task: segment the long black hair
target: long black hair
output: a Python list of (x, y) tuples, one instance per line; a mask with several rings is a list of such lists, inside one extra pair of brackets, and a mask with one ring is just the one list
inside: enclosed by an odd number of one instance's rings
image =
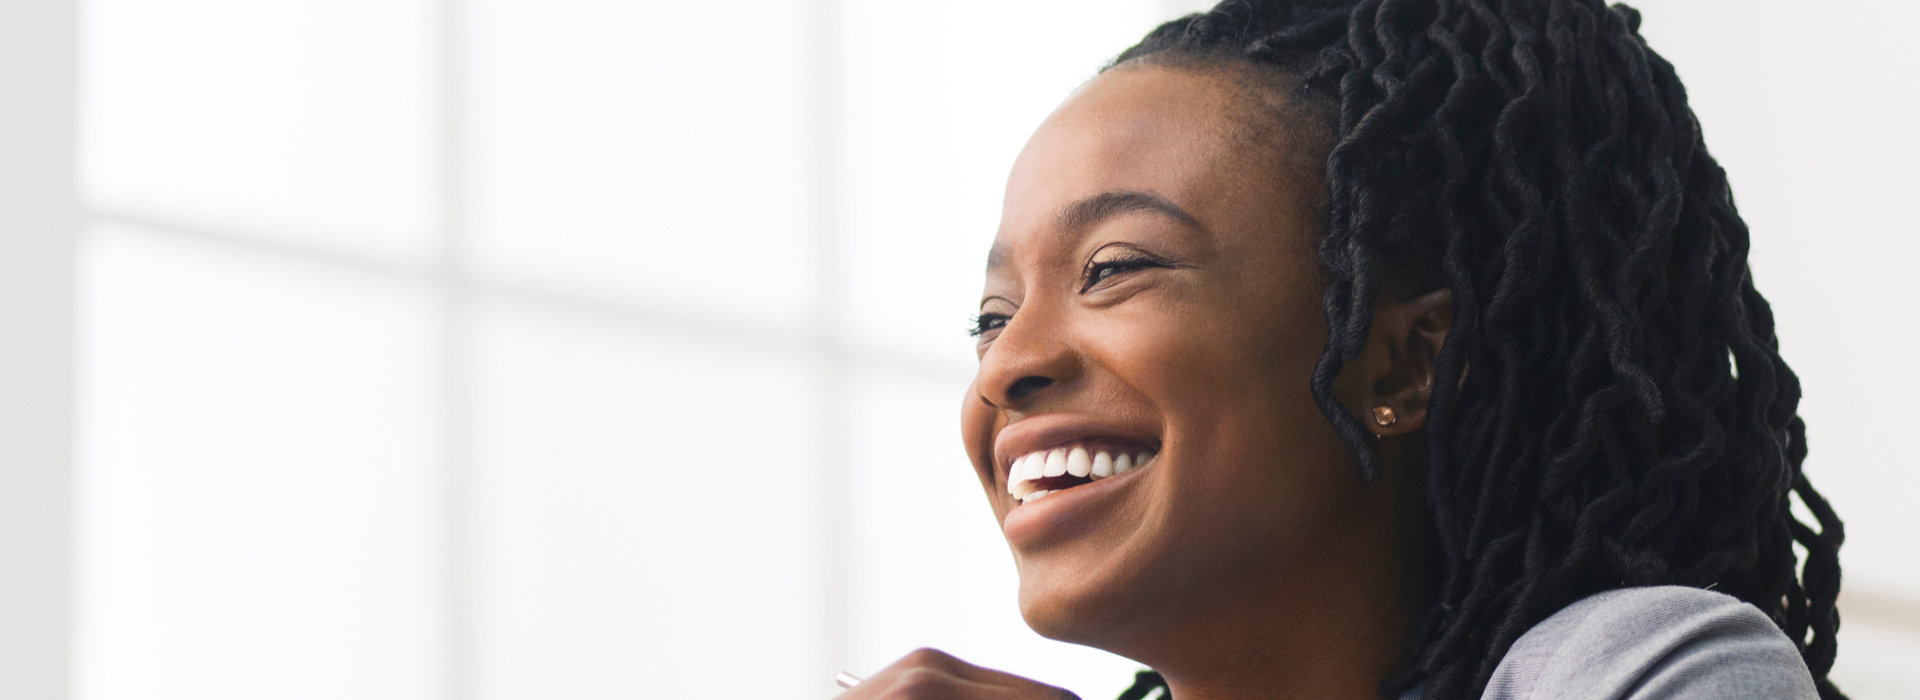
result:
[[(1826, 678), (1835, 658), (1842, 524), (1800, 469), (1807, 451), (1796, 377), (1779, 355), (1771, 308), (1753, 285), (1747, 262), (1749, 235), (1672, 66), (1645, 45), (1635, 9), (1591, 0), (1226, 0), (1212, 10), (1163, 24), (1112, 62), (1214, 63), (1262, 69), (1288, 102), (1314, 107), (1332, 136), (1325, 163), (1325, 233), (1318, 247), (1330, 335), (1311, 382), (1313, 395), (1370, 480), (1383, 470), (1370, 432), (1334, 398), (1333, 380), (1367, 340), (1375, 299), (1390, 272), (1410, 270), (1428, 286), (1450, 288), (1456, 318), (1439, 356), (1427, 427), (1426, 497), (1435, 533), (1430, 603), (1415, 629), (1407, 667), (1381, 684), (1389, 695), (1421, 682), (1430, 699), (1477, 698), (1515, 638), (1563, 606), (1600, 590), (1662, 583), (1711, 588), (1759, 607), (1798, 645), (1823, 698), (1844, 698)], [(1814, 523), (1802, 522), (1789, 508), (1795, 494)]]

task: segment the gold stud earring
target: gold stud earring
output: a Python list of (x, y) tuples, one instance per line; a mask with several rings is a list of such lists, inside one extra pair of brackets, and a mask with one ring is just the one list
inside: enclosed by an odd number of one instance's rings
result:
[(1392, 408), (1384, 406), (1377, 406), (1373, 408), (1373, 417), (1376, 423), (1381, 426), (1390, 426), (1397, 422), (1397, 416), (1395, 412)]

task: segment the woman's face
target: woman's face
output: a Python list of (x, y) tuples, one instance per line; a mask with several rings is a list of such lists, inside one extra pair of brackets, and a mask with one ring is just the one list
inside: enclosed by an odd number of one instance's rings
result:
[[(1199, 626), (1231, 624), (1222, 614), (1277, 597), (1307, 604), (1355, 571), (1386, 560), (1395, 511), (1386, 489), (1369, 488), (1309, 395), (1309, 378), (1327, 336), (1315, 259), (1318, 134), (1301, 143), (1281, 128), (1251, 129), (1245, 88), (1225, 73), (1129, 65), (1101, 75), (1069, 99), (1034, 134), (1013, 167), (983, 290), (979, 369), (961, 411), (966, 447), (1017, 562), (1023, 616), (1041, 634), (1127, 653), (1145, 633), (1165, 634)], [(1123, 454), (1146, 464), (1098, 480), (1071, 476), (1083, 466), (1073, 448), (1084, 449), (1094, 471)], [(1044, 478), (1054, 449), (1071, 469), (1066, 476)], [(1022, 495), (1045, 486), (1058, 489), (1022, 504)]]

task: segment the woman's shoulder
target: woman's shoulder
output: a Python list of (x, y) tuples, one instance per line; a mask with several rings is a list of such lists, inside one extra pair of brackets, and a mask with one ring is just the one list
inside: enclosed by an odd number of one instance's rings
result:
[(1677, 586), (1612, 589), (1577, 601), (1534, 626), (1515, 642), (1498, 666), (1483, 697), (1488, 700), (1578, 698), (1650, 700), (1660, 698), (1817, 698), (1813, 681), (1795, 645), (1762, 611), (1736, 598), (1707, 590)]

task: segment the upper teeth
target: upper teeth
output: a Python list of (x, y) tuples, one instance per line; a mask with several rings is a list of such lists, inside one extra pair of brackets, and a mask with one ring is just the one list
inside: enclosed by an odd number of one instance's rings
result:
[(1015, 459), (1011, 466), (1008, 481), (1008, 492), (1026, 504), (1047, 495), (1050, 491), (1042, 490), (1034, 480), (1071, 474), (1096, 480), (1123, 473), (1149, 463), (1157, 453), (1150, 451), (1132, 453), (1102, 449), (1089, 450), (1081, 445), (1034, 452)]

